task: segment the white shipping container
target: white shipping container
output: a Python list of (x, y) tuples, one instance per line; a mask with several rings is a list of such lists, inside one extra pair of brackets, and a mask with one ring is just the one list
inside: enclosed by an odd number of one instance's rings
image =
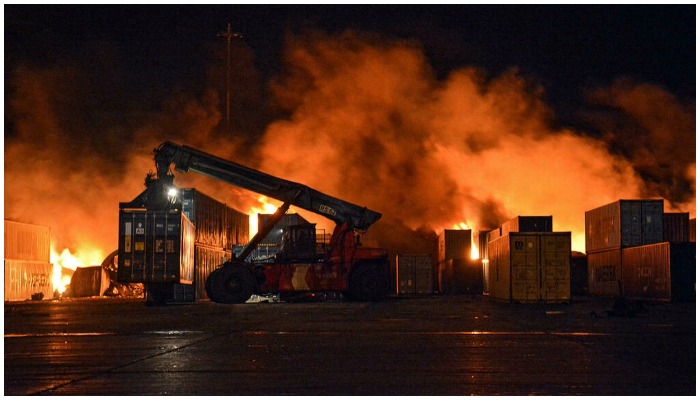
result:
[(53, 265), (47, 262), (35, 261), (9, 260), (5, 260), (4, 265), (4, 272), (5, 276), (4, 283), (4, 297), (5, 301), (22, 301), (32, 299), (32, 296), (41, 294), (44, 299), (52, 299), (54, 290), (52, 282)]
[(11, 260), (35, 261), (47, 263), (50, 263), (50, 231), (49, 227), (23, 223), (6, 220), (4, 222), (4, 260)]

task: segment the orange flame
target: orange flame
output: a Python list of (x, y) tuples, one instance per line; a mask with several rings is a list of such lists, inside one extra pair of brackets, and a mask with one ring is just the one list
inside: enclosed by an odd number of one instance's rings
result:
[(252, 238), (258, 231), (258, 214), (273, 214), (279, 208), (268, 201), (268, 197), (260, 195), (256, 200), (261, 204), (258, 206), (252, 206), (248, 214), (249, 216), (249, 238)]
[(69, 270), (75, 271), (78, 267), (100, 265), (104, 259), (104, 252), (98, 249), (85, 246), (80, 248), (73, 254), (67, 247), (59, 254), (52, 245), (50, 251), (50, 261), (53, 265), (53, 269), (52, 282), (55, 290), (61, 293), (65, 292), (67, 286), (71, 282), (72, 274), (65, 274), (64, 271)]
[(453, 225), (453, 229), (462, 230), (472, 230), (472, 236), (471, 245), (470, 258), (474, 260), (479, 259), (480, 254), (479, 249), (479, 234), (478, 230), (474, 230), (471, 228), (472, 224), (468, 221), (466, 222), (462, 222)]

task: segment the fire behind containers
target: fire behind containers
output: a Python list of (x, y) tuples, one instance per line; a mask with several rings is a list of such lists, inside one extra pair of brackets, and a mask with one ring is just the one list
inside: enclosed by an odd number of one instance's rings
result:
[(50, 261), (50, 231), (49, 227), (4, 220), (4, 301), (20, 301), (32, 299), (51, 299), (53, 295), (53, 288), (52, 279), (53, 267)]
[(156, 303), (173, 302), (189, 302), (207, 298), (205, 284), (207, 276), (225, 261), (231, 258), (231, 248), (248, 241), (248, 216), (194, 189), (177, 189), (170, 198), (170, 203), (165, 207), (161, 204), (150, 204), (147, 189), (129, 203), (120, 203), (119, 220), (118, 281), (125, 283), (143, 283), (147, 286), (148, 301)]
[(682, 301), (695, 299), (695, 246), (691, 241), (691, 225), (688, 213), (663, 213), (663, 200), (620, 200), (586, 212), (586, 233), (589, 291), (592, 296), (609, 297), (622, 296), (639, 299), (659, 301)]
[(482, 294), (485, 286), (483, 280), (485, 275), (483, 270), (481, 250), (485, 247), (479, 245), (483, 236), (485, 241), (487, 231), (482, 233), (476, 230), (466, 229), (462, 230), (456, 229), (445, 229), (438, 235), (438, 269), (437, 273), (438, 291), (444, 294)]

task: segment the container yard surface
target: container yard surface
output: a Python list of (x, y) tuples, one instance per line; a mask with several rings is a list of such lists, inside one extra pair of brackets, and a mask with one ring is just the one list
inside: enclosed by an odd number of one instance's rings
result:
[(474, 395), (696, 395), (695, 303), (617, 303), (612, 299), (580, 297), (567, 304), (515, 304), (494, 302), (480, 295), (456, 295), (388, 299), (380, 303), (322, 302), (290, 302), (225, 305), (209, 302), (148, 308), (142, 300), (96, 298), (5, 303), (4, 336), (4, 395), (15, 395)]

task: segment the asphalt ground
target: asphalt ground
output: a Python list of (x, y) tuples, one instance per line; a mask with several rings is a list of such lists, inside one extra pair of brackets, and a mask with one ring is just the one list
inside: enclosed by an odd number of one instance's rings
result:
[(393, 298), (377, 303), (356, 303), (341, 301), (291, 302), (230, 305), (202, 302), (186, 305), (146, 306), (143, 300), (98, 298), (5, 303), (4, 334), (4, 395), (220, 395), (291, 396), (314, 395), (376, 396), (499, 395), (685, 395), (696, 396), (695, 303), (653, 304), (630, 302), (616, 305), (613, 299), (580, 297), (567, 304), (509, 304), (490, 301), (488, 297), (463, 295), (416, 298)]

